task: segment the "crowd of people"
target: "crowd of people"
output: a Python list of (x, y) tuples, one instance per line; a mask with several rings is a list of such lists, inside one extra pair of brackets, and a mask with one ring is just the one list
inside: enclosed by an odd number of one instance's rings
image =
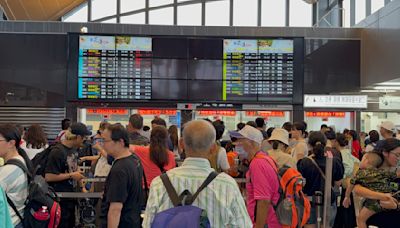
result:
[[(168, 128), (165, 121), (157, 116), (151, 123), (151, 128), (143, 126), (143, 117), (138, 114), (130, 116), (128, 126), (103, 122), (94, 136), (83, 123), (76, 123), (66, 119), (62, 121), (62, 130), (55, 139), (49, 142), (41, 126), (35, 124), (26, 129), (10, 124), (0, 124), (0, 207), (7, 207), (7, 197), (14, 203), (18, 212), (10, 207), (0, 217), (0, 227), (23, 227), (23, 223), (17, 214), (23, 214), (29, 186), (29, 179), (26, 173), (18, 167), (7, 162), (15, 159), (22, 162), (32, 174), (35, 170), (32, 160), (42, 153), (49, 151), (43, 175), (46, 181), (56, 192), (94, 191), (103, 192), (98, 213), (99, 227), (151, 227), (162, 212), (177, 206), (169, 191), (171, 187), (179, 194), (189, 194), (191, 200), (184, 199), (180, 202), (189, 202), (205, 211), (211, 227), (283, 227), (275, 211), (276, 206), (280, 199), (281, 184), (277, 174), (282, 168), (289, 167), (298, 171), (304, 180), (302, 191), (311, 202), (310, 215), (304, 227), (317, 227), (319, 207), (315, 201), (315, 192), (324, 192), (327, 171), (332, 178), (331, 202), (327, 206), (330, 213), (328, 224), (332, 227), (353, 227), (366, 228), (368, 224), (383, 227), (400, 227), (399, 216), (399, 182), (397, 169), (400, 164), (400, 141), (396, 137), (395, 125), (389, 121), (384, 121), (377, 130), (372, 130), (368, 134), (351, 130), (336, 133), (333, 126), (322, 125), (319, 131), (307, 131), (307, 122), (284, 123), (281, 128), (267, 128), (267, 122), (261, 117), (247, 123), (238, 123), (236, 130), (226, 131), (223, 120), (193, 120), (183, 125), (182, 130), (173, 125)], [(76, 203), (74, 199), (60, 198), (60, 204), (62, 212), (59, 227), (75, 227)], [(91, 185), (84, 182), (88, 175), (78, 168), (82, 163), (90, 167), (94, 177), (106, 178), (105, 182)], [(332, 155), (332, 169), (327, 170), (327, 155)], [(245, 189), (239, 188), (238, 179), (245, 179)], [(205, 184), (212, 172), (217, 173)], [(230, 140), (222, 140), (227, 132)], [(171, 185), (168, 189), (166, 185), (166, 178)]]

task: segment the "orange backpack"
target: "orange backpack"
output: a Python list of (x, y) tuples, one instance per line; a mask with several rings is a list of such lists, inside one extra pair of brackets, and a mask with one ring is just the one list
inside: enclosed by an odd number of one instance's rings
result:
[[(305, 184), (304, 179), (300, 173), (296, 169), (286, 166), (284, 166), (276, 172), (279, 183), (280, 181), (279, 192), (280, 197), (276, 205), (273, 205), (278, 219), (283, 228), (300, 228), (304, 226), (307, 222), (310, 216), (311, 205), (309, 200), (303, 192), (303, 184)], [(275, 167), (270, 163), (268, 159), (265, 159), (272, 168), (276, 171), (277, 164), (275, 164)]]

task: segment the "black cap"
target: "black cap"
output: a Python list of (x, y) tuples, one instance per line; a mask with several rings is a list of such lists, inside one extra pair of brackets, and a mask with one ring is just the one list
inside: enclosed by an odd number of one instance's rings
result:
[(77, 135), (83, 136), (87, 136), (91, 135), (91, 131), (88, 130), (85, 124), (81, 123), (72, 123), (70, 127), (71, 131), (72, 134)]

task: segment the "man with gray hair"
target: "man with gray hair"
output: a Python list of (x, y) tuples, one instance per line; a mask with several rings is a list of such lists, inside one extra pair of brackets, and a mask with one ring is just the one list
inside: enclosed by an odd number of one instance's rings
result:
[[(167, 172), (167, 175), (178, 195), (187, 190), (194, 194), (209, 175), (213, 171), (207, 158), (216, 148), (215, 142), (216, 136), (214, 127), (206, 121), (202, 120), (196, 120), (188, 123), (184, 127), (182, 144), (183, 144), (187, 157), (181, 166)], [(245, 204), (237, 184), (233, 178), (222, 172), (202, 191), (194, 201), (192, 205), (200, 208), (206, 211), (211, 227), (252, 227), (252, 223), (246, 209)], [(174, 207), (172, 202), (168, 196), (166, 189), (161, 178), (157, 177), (152, 181), (143, 223), (144, 228), (150, 227), (156, 214), (160, 212)]]

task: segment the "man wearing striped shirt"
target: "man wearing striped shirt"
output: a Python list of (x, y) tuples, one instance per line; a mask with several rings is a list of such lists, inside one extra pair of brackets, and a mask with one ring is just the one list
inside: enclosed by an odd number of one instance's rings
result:
[[(167, 172), (168, 176), (177, 192), (179, 196), (186, 189), (193, 193), (197, 190), (210, 173), (214, 171), (211, 167), (207, 159), (210, 153), (215, 150), (215, 144), (216, 134), (212, 125), (206, 121), (202, 120), (198, 120), (187, 123), (183, 132), (183, 144), (187, 157), (181, 166)], [(222, 172), (202, 191), (193, 203), (193, 205), (205, 210), (210, 221), (211, 227), (242, 227), (240, 228), (252, 227), (252, 223), (246, 209), (245, 204), (237, 184), (233, 178)], [(156, 214), (173, 207), (173, 205), (159, 176), (158, 177), (152, 181), (143, 223), (143, 228), (151, 227), (151, 224)]]

